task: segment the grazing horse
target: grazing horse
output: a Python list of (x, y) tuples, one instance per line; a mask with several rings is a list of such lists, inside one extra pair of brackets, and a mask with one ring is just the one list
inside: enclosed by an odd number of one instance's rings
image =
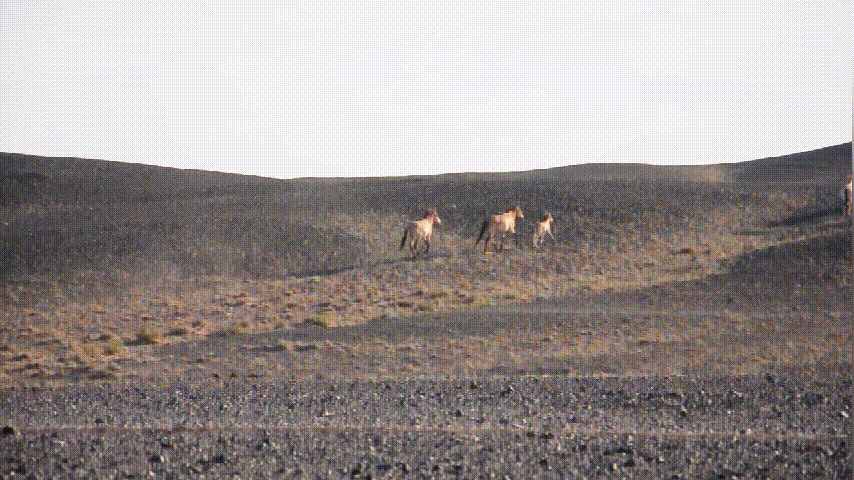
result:
[(414, 258), (417, 254), (418, 242), (423, 241), (426, 245), (425, 253), (429, 253), (434, 224), (441, 224), (441, 220), (438, 215), (436, 209), (432, 209), (427, 211), (421, 220), (411, 221), (405, 226), (403, 237), (400, 244), (400, 250), (407, 244), (407, 238), (409, 242), (410, 251)]
[(850, 173), (847, 178), (847, 183), (844, 188), (845, 210), (845, 215), (848, 216), (852, 215), (852, 212), (854, 212), (854, 198), (852, 198), (852, 176)]
[(516, 221), (525, 218), (520, 208), (516, 206), (505, 211), (504, 213), (492, 215), (484, 221), (478, 238), (475, 245), (477, 245), (486, 233), (486, 238), (484, 244), (484, 253), (486, 253), (488, 248), (489, 242), (500, 234), (500, 246), (499, 251), (503, 251), (505, 237), (508, 232), (514, 234), (516, 233), (515, 226)]
[(552, 241), (556, 241), (551, 229), (551, 225), (553, 224), (554, 220), (552, 216), (549, 212), (546, 212), (542, 219), (537, 222), (533, 238), (533, 244), (534, 248), (538, 248), (544, 240), (546, 235), (551, 236)]

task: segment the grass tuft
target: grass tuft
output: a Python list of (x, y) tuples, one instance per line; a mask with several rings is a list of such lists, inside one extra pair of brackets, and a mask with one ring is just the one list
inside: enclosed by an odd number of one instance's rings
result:
[(183, 336), (188, 334), (189, 330), (185, 327), (177, 327), (172, 329), (168, 332), (168, 336)]
[(162, 337), (161, 333), (157, 330), (153, 328), (145, 327), (138, 332), (136, 337), (137, 343), (144, 345), (150, 345), (157, 344), (162, 342)]
[(104, 347), (104, 354), (109, 356), (122, 354), (126, 351), (126, 347), (120, 338), (113, 336), (108, 338)]
[(237, 323), (226, 327), (219, 331), (214, 333), (214, 335), (221, 336), (238, 336), (247, 334), (250, 324), (246, 321), (241, 321)]
[(82, 352), (88, 357), (94, 359), (100, 358), (103, 352), (101, 347), (94, 343), (85, 343), (82, 347)]
[(306, 323), (324, 328), (332, 328), (337, 326), (337, 316), (335, 312), (329, 311), (324, 311), (326, 312), (321, 312), (314, 316), (308, 319)]

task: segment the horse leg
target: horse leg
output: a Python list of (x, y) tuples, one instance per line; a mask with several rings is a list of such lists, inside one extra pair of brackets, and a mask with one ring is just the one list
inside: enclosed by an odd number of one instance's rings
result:
[(483, 253), (486, 254), (488, 249), (488, 246), (490, 242), (492, 239), (492, 233), (488, 234), (485, 240)]
[(429, 238), (425, 238), (426, 247), (425, 254), (429, 254), (431, 243)]

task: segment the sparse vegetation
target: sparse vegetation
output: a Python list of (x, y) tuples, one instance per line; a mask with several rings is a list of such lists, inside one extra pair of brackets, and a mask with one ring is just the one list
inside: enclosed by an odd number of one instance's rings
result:
[(317, 350), (319, 349), (318, 345), (313, 343), (305, 343), (295, 342), (284, 340), (280, 340), (277, 344), (278, 348), (283, 351), (296, 352), (307, 352)]
[(321, 312), (309, 318), (307, 321), (308, 324), (318, 326), (324, 328), (332, 328), (337, 326), (337, 316), (335, 312), (331, 311), (324, 311), (326, 312)]
[(481, 308), (493, 305), (493, 300), (487, 296), (479, 295), (475, 295), (471, 300), (470, 306), (474, 308)]
[(108, 338), (104, 347), (104, 353), (107, 355), (118, 355), (123, 353), (126, 351), (126, 347), (120, 338), (113, 336)]
[(183, 336), (188, 334), (191, 332), (185, 327), (177, 327), (170, 330), (169, 329), (168, 335), (171, 336)]
[(150, 327), (145, 327), (137, 332), (136, 339), (136, 343), (143, 345), (151, 345), (161, 343), (163, 339), (160, 331), (154, 328)]
[[(385, 179), (346, 180), (346, 190), (340, 180), (283, 181), (76, 160), (43, 160), (11, 155), (3, 174), (34, 174), (32, 185), (0, 207), (1, 220), (16, 227), (0, 230), (14, 247), (12, 255), (0, 256), (6, 319), (22, 328), (0, 335), (2, 360), (10, 359), (7, 375), (26, 375), (17, 356), (31, 352), (48, 371), (60, 364), (72, 369), (74, 351), (97, 363), (126, 352), (121, 340), (91, 336), (93, 331), (127, 332), (129, 345), (196, 341), (218, 327), (220, 336), (312, 325), (328, 328), (385, 319), (393, 323), (422, 312), (441, 313), (569, 296), (598, 299), (600, 294), (650, 312), (660, 291), (682, 281), (686, 289), (678, 297), (700, 302), (709, 282), (718, 285), (720, 302), (735, 310), (752, 308), (745, 296), (772, 306), (804, 302), (826, 312), (827, 337), (806, 340), (812, 347), (799, 351), (767, 345), (774, 362), (808, 361), (839, 347), (840, 327), (847, 319), (835, 295), (850, 282), (851, 258), (845, 225), (836, 214), (836, 182), (850, 166), (850, 145), (794, 157), (720, 167), (583, 166), (520, 174), (456, 175), (419, 180)], [(511, 202), (520, 203), (527, 217), (547, 208), (555, 217), (558, 242), (535, 253), (531, 251), (529, 224), (521, 224), (521, 246), (509, 241), (507, 253), (484, 256), (471, 247), (481, 216)], [(414, 261), (404, 258), (397, 248), (403, 220), (419, 215), (422, 204), (438, 207), (443, 220), (431, 256)], [(622, 337), (607, 337), (620, 355), (633, 355), (632, 348), (671, 352), (666, 348), (708, 348), (699, 340), (716, 332), (695, 330), (699, 338), (681, 338), (682, 344), (654, 340), (660, 332), (641, 330), (656, 319), (631, 320)], [(744, 328), (728, 323), (725, 330), (745, 336), (766, 334), (749, 314)], [(474, 349), (469, 363), (483, 367), (491, 354)], [(576, 344), (572, 356), (597, 345)], [(714, 279), (727, 275), (733, 280), (721, 288)], [(93, 182), (84, 172), (99, 170), (99, 182)], [(695, 308), (688, 302), (659, 309)]]
[(82, 347), (82, 352), (87, 356), (92, 359), (96, 359), (100, 358), (103, 353), (102, 346), (95, 343), (85, 343)]
[(241, 321), (228, 326), (214, 333), (214, 335), (219, 336), (238, 336), (247, 334), (251, 325), (245, 321)]

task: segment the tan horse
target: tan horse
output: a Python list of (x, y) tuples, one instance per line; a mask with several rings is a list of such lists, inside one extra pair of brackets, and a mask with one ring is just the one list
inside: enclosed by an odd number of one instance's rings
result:
[(534, 248), (538, 248), (544, 240), (546, 235), (551, 236), (552, 241), (556, 241), (551, 229), (551, 225), (553, 224), (554, 220), (552, 216), (549, 212), (546, 212), (542, 219), (537, 222), (533, 238), (533, 244)]
[(484, 244), (484, 253), (486, 253), (488, 248), (489, 242), (500, 235), (500, 246), (499, 251), (503, 251), (504, 247), (504, 240), (507, 233), (516, 234), (515, 225), (516, 221), (525, 218), (520, 208), (516, 206), (505, 211), (504, 213), (493, 215), (484, 221), (478, 238), (475, 245), (477, 245), (486, 233), (486, 238)]
[(403, 236), (400, 245), (401, 250), (407, 243), (408, 238), (410, 251), (414, 258), (418, 252), (418, 242), (423, 241), (426, 245), (426, 249), (424, 253), (429, 253), (434, 224), (441, 224), (441, 220), (438, 215), (436, 209), (432, 209), (427, 211), (421, 220), (413, 221), (409, 222), (405, 228)]
[(845, 208), (845, 215), (850, 216), (854, 210), (854, 198), (852, 198), (852, 176), (850, 173), (847, 178), (847, 183), (844, 188)]

